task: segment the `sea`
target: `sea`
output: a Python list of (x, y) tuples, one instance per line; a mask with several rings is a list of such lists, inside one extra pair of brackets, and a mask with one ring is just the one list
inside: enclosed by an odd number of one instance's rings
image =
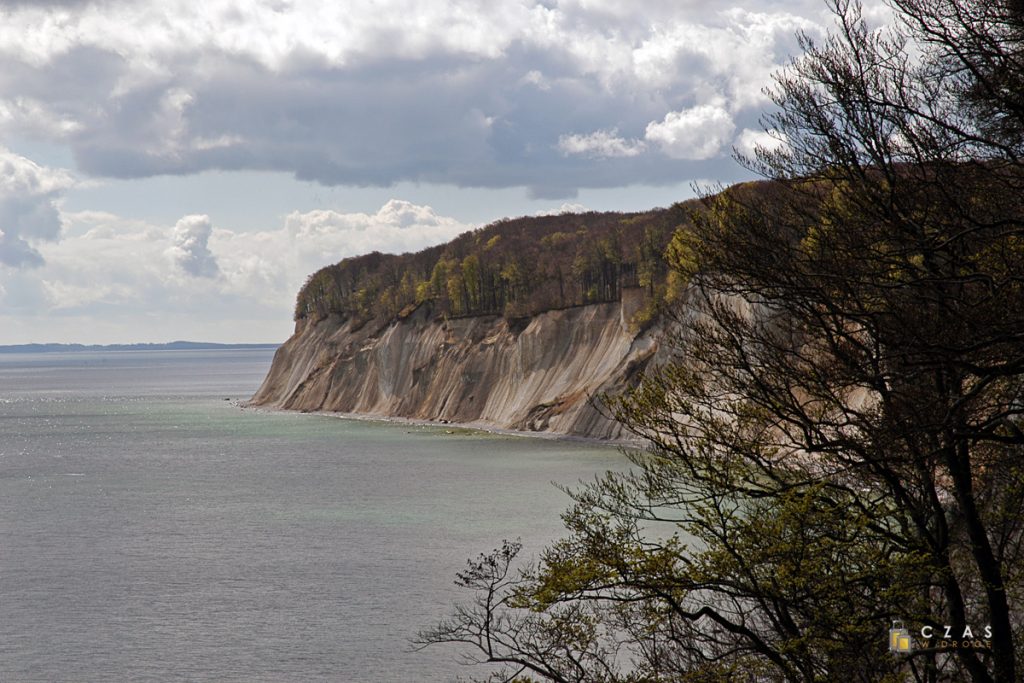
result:
[(171, 351), (106, 351), (0, 354), (0, 682), (65, 681), (446, 681), (488, 674), (488, 668), (459, 663), (470, 651), (451, 645), (415, 650), (410, 639), (448, 614), (454, 601), (471, 597), (452, 583), (468, 559), (517, 537), (530, 557), (563, 533), (559, 516), (571, 501), (555, 484), (572, 486), (605, 471), (625, 469), (625, 458), (614, 447), (494, 434), (437, 426), (423, 426), (244, 408), (270, 366), (272, 349)]

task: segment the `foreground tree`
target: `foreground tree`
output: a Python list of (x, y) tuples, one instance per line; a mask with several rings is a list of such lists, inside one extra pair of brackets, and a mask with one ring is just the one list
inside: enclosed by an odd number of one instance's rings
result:
[[(779, 110), (766, 123), (784, 145), (746, 161), (770, 180), (709, 196), (690, 227), (678, 232), (669, 250), (670, 264), (690, 285), (679, 319), (675, 359), (649, 373), (635, 390), (608, 400), (614, 415), (651, 445), (628, 475), (611, 474), (573, 493), (576, 505), (564, 516), (569, 535), (543, 552), (538, 564), (512, 573), (513, 545), (482, 559), (461, 579), (481, 600), (422, 637), (424, 642), (471, 642), (487, 661), (508, 664), (497, 680), (523, 675), (555, 681), (880, 680), (1016, 681), (1022, 673), (1024, 467), (1024, 202), (1021, 5), (1015, 1), (893, 0), (903, 23), (884, 33), (867, 29), (856, 4), (836, 1), (837, 32), (820, 46), (804, 38), (804, 56), (779, 76), (773, 94)], [(894, 619), (915, 627), (914, 651), (890, 655), (887, 630)]]

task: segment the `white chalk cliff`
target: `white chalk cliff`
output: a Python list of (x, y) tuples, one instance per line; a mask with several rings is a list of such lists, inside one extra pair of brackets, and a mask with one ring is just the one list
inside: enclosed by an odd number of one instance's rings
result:
[(371, 322), (353, 330), (351, 322), (330, 316), (317, 321), (300, 320), (292, 337), (276, 352), (271, 370), (252, 400), (253, 405), (307, 411), (331, 411), (376, 416), (448, 421), (483, 427), (521, 430), (604, 439), (623, 438), (622, 427), (606, 416), (590, 398), (606, 392), (617, 392), (634, 380), (659, 350), (657, 326), (637, 334), (631, 320), (642, 298), (639, 291), (624, 291), (623, 302), (590, 305), (544, 312), (517, 326), (496, 315), (447, 319), (432, 316), (428, 305), (401, 319), (382, 325)]

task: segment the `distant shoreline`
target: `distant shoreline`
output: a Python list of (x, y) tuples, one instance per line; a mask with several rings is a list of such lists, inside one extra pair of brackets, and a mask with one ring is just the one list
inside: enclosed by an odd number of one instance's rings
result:
[(281, 345), (277, 343), (253, 344), (237, 344), (179, 341), (163, 343), (148, 343), (92, 345), (55, 343), (39, 343), (8, 345), (0, 345), (0, 354), (7, 353), (36, 353), (118, 351), (157, 351), (180, 350), (235, 350), (258, 349), (274, 349)]

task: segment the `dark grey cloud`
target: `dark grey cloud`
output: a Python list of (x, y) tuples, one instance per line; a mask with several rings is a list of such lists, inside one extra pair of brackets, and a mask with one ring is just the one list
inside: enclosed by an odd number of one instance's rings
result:
[[(527, 186), (536, 197), (569, 197), (582, 187), (598, 188), (638, 183), (668, 184), (699, 177), (725, 178), (737, 173), (729, 157), (731, 142), (765, 104), (758, 92), (773, 65), (792, 49), (794, 29), (814, 25), (789, 13), (708, 12), (694, 3), (650, 3), (649, 13), (614, 2), (560, 3), (521, 8), (502, 24), (488, 25), (487, 8), (478, 8), (480, 33), (496, 32), (494, 50), (470, 31), (416, 35), (409, 27), (361, 17), (374, 40), (353, 48), (316, 41), (318, 12), (292, 8), (290, 20), (309, 23), (313, 38), (297, 32), (288, 48), (265, 54), (265, 45), (274, 43), (265, 24), (252, 19), (250, 43), (242, 43), (249, 18), (224, 9), (219, 16), (240, 32), (190, 33), (178, 26), (180, 39), (163, 38), (158, 24), (121, 28), (140, 32), (140, 39), (99, 37), (87, 44), (75, 34), (53, 43), (52, 54), (27, 58), (12, 47), (0, 55), (0, 107), (7, 106), (7, 128), (60, 139), (71, 147), (79, 169), (87, 174), (120, 178), (244, 169), (283, 171), (328, 185), (386, 186), (401, 181), (450, 183), (463, 187)], [(718, 121), (716, 144), (708, 147), (706, 120)], [(124, 22), (152, 20), (125, 10)], [(445, 27), (444, 5), (430, 18)], [(83, 21), (99, 22), (96, 12), (81, 11)], [(171, 17), (187, 24), (187, 14)]]

